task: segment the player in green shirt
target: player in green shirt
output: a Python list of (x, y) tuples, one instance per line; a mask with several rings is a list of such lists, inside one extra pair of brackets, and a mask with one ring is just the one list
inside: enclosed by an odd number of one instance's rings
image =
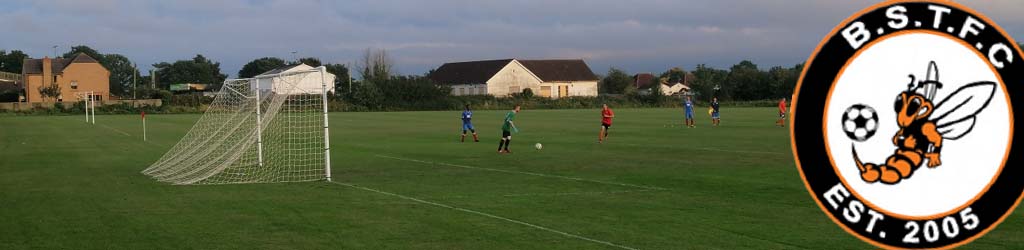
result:
[(519, 131), (516, 127), (513, 122), (517, 113), (520, 111), (520, 105), (515, 105), (514, 109), (506, 114), (502, 127), (502, 135), (500, 143), (499, 141), (498, 153), (511, 153), (508, 147), (511, 141), (511, 135), (512, 131)]

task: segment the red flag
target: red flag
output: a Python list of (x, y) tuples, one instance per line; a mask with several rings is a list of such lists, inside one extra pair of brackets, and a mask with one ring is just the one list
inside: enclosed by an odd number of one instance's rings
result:
[(145, 119), (145, 112), (143, 111), (141, 111), (141, 118), (144, 119)]

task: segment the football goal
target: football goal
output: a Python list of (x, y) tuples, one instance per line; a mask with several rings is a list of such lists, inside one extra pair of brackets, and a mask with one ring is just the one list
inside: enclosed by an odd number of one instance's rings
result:
[(251, 78), (226, 80), (205, 112), (181, 140), (157, 161), (141, 172), (160, 181), (176, 184), (215, 184), (293, 182), (324, 180), (330, 181), (330, 164), (327, 103), (327, 93), (333, 85), (334, 77), (323, 67), (314, 68), (302, 65), (306, 68), (294, 68), (276, 73), (268, 73)]

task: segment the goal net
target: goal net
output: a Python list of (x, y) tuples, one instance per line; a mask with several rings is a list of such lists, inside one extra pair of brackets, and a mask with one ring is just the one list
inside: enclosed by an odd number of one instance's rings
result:
[(326, 95), (329, 90), (328, 83), (333, 85), (334, 77), (325, 71), (324, 67), (263, 75), (245, 79), (230, 79), (225, 82), (206, 111), (185, 136), (156, 162), (141, 172), (160, 181), (176, 184), (214, 184), (292, 182), (324, 180), (330, 180), (330, 164), (328, 142)]

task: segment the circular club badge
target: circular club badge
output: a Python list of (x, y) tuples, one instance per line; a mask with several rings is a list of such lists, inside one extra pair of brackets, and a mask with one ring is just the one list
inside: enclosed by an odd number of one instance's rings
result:
[(1018, 121), (1012, 111), (1024, 109), (1020, 94), (1024, 92), (1024, 57), (1015, 42), (993, 22), (981, 14), (956, 3), (944, 1), (889, 1), (866, 9), (847, 19), (822, 41), (808, 61), (797, 88), (792, 110), (791, 131), (794, 152), (801, 175), (810, 193), (827, 215), (848, 232), (867, 242), (883, 248), (951, 248), (970, 242), (996, 227), (1019, 204), (1024, 188), (1023, 141), (1013, 127)]

